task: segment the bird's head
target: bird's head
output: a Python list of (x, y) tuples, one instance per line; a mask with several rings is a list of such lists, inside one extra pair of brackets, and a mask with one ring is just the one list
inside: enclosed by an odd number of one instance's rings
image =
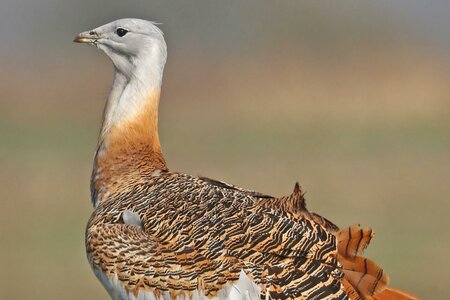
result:
[(127, 76), (131, 76), (138, 66), (141, 65), (148, 67), (158, 68), (162, 70), (166, 61), (167, 51), (162, 31), (152, 22), (144, 20), (127, 18), (129, 19), (120, 19), (91, 30), (83, 32), (77, 35), (73, 42), (95, 45), (109, 56), (118, 71)]

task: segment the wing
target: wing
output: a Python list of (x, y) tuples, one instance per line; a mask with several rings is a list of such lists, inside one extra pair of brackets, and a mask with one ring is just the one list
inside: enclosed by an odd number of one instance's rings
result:
[[(171, 299), (193, 297), (244, 299), (288, 299), (347, 299), (342, 280), (343, 274), (337, 263), (336, 237), (319, 224), (305, 218), (295, 221), (276, 211), (258, 204), (256, 198), (247, 192), (221, 186), (202, 179), (175, 173), (169, 173), (156, 179), (143, 189), (141, 195), (123, 195), (119, 201), (113, 199), (100, 203), (93, 215), (87, 229), (87, 243), (88, 255), (94, 268), (104, 274), (109, 282), (117, 282), (127, 294), (136, 297), (145, 292), (157, 297), (169, 295)], [(128, 210), (138, 213), (143, 227), (123, 223), (123, 213)]]

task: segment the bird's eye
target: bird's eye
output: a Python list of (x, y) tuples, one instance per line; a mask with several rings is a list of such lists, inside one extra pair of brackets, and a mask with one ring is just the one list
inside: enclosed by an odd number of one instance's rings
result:
[(128, 33), (128, 30), (127, 30), (123, 28), (119, 28), (116, 30), (116, 34), (120, 37), (122, 37)]

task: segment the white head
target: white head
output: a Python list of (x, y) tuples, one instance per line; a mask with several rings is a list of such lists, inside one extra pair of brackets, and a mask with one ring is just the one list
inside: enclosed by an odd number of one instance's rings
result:
[(153, 119), (155, 129), (157, 125), (157, 111), (164, 67), (167, 57), (167, 50), (162, 31), (152, 22), (139, 19), (120, 19), (94, 29), (80, 33), (74, 41), (80, 43), (85, 43), (93, 45), (105, 52), (112, 61), (115, 67), (114, 81), (105, 107), (102, 135), (106, 135), (113, 126), (120, 126), (136, 118), (144, 110), (151, 106), (154, 114)]
[(167, 49), (162, 32), (154, 23), (145, 20), (128, 18), (129, 19), (120, 19), (91, 30), (80, 33), (75, 39), (74, 42), (87, 43), (93, 45), (105, 52), (112, 61), (117, 71), (121, 73), (129, 79), (134, 75), (137, 69), (150, 68), (154, 71), (159, 71), (161, 76), (167, 57)]

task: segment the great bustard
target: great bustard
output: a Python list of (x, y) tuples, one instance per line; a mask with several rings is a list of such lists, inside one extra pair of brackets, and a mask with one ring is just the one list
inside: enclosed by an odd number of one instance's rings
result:
[(89, 221), (86, 232), (87, 257), (95, 273), (113, 299), (328, 299), (414, 299), (415, 297), (387, 287), (388, 277), (378, 265), (360, 255), (372, 238), (372, 230), (355, 226), (340, 230), (328, 220), (306, 209), (303, 194), (297, 184), (291, 196), (276, 198), (214, 180), (169, 171), (164, 160), (158, 136), (158, 108), (163, 72), (167, 54), (163, 33), (152, 22), (136, 19), (121, 19), (78, 35), (74, 42), (91, 44), (104, 51), (113, 62), (115, 72), (113, 85), (106, 103), (92, 174), (91, 189), (92, 201), (95, 209)]

